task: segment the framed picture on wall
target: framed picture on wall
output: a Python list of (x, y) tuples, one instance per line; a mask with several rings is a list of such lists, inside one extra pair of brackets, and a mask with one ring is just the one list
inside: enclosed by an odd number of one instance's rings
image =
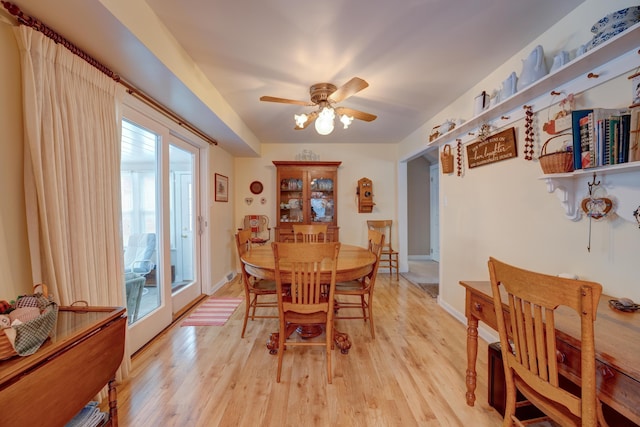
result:
[(228, 202), (228, 177), (220, 174), (215, 173), (215, 202)]

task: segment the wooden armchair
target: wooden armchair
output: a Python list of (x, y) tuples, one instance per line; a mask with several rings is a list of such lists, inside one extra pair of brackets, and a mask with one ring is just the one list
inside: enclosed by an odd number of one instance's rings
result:
[(269, 218), (265, 215), (245, 215), (243, 222), (243, 230), (251, 230), (251, 243), (256, 244), (262, 245), (268, 242), (271, 238), (271, 229), (269, 226)]
[[(502, 352), (506, 384), (506, 406), (503, 426), (522, 425), (528, 424), (516, 418), (516, 394), (519, 390), (525, 398), (561, 426), (606, 426), (596, 392), (596, 370), (594, 336), (594, 323), (602, 286), (597, 283), (551, 276), (520, 269), (491, 258), (488, 263)], [(561, 388), (559, 384), (558, 362), (556, 356), (556, 337), (554, 313), (561, 305), (575, 311), (581, 334), (581, 394), (577, 396)], [(506, 315), (502, 304), (508, 305), (509, 310)], [(528, 422), (540, 422), (538, 418)]]
[[(333, 345), (334, 299), (336, 281), (337, 259), (340, 248), (340, 243), (325, 243), (309, 244), (272, 242), (275, 265), (275, 274), (278, 298), (279, 318), (277, 382), (280, 382), (284, 351), (290, 346), (324, 346), (326, 350), (327, 370), (327, 381), (332, 384), (331, 352)], [(287, 340), (298, 325), (307, 325), (309, 324), (323, 324), (325, 331), (324, 341), (310, 340)], [(321, 268), (325, 273), (330, 270), (331, 274), (329, 283), (321, 279)], [(286, 293), (285, 287), (286, 283), (290, 283), (290, 293)]]

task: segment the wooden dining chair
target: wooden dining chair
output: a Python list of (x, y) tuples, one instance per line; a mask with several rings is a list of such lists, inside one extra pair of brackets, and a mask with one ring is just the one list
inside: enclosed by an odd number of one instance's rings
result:
[[(274, 255), (276, 284), (278, 297), (279, 321), (277, 382), (280, 382), (284, 351), (290, 346), (324, 346), (326, 350), (327, 370), (327, 381), (332, 384), (331, 352), (333, 345), (334, 300), (336, 279), (337, 259), (340, 248), (340, 242), (309, 244), (274, 242), (272, 246)], [(324, 324), (325, 334), (324, 342), (310, 339), (304, 340), (289, 340), (288, 338), (298, 325), (307, 325), (310, 324)], [(285, 284), (290, 284), (290, 291), (285, 293)], [(330, 275), (330, 280), (326, 278), (327, 271)], [(324, 274), (324, 279), (321, 273), (321, 269)]]
[(393, 268), (396, 272), (396, 280), (399, 280), (399, 253), (392, 248), (392, 236), (393, 220), (367, 220), (368, 229), (372, 229), (380, 232), (385, 235), (385, 243), (381, 255), (380, 266), (384, 268), (388, 267), (390, 276), (393, 277)]
[[(596, 369), (594, 335), (594, 323), (602, 287), (598, 283), (562, 278), (524, 270), (490, 258), (488, 263), (502, 352), (506, 384), (506, 405), (503, 426), (526, 425), (540, 420), (519, 420), (516, 416), (516, 395), (518, 391), (549, 418), (563, 426), (606, 426), (596, 392)], [(575, 320), (579, 325), (581, 341), (581, 360), (579, 369), (581, 382), (580, 395), (575, 395), (560, 387), (556, 343), (554, 315), (561, 305), (577, 313)], [(508, 305), (508, 314), (503, 309), (503, 304)]]
[(292, 226), (294, 237), (294, 242), (299, 243), (297, 242), (311, 243), (320, 242), (324, 243), (327, 242), (327, 236), (328, 224), (295, 224)]
[[(385, 235), (375, 230), (368, 230), (368, 250), (375, 255), (376, 259), (370, 273), (360, 279), (348, 282), (338, 282), (336, 285), (336, 312), (335, 319), (362, 319), (366, 322), (368, 319), (372, 338), (375, 339), (375, 333), (373, 317), (373, 293), (379, 265), (381, 252), (384, 245)], [(353, 313), (355, 308), (362, 311), (361, 315), (344, 314), (344, 310), (349, 310), (349, 313)]]
[[(238, 232), (235, 236), (241, 271), (241, 278), (245, 295), (245, 313), (241, 335), (242, 339), (244, 336), (249, 316), (254, 320), (257, 318), (278, 318), (278, 314), (272, 309), (278, 306), (275, 296), (276, 292), (276, 288), (275, 281), (262, 280), (248, 274), (241, 258), (251, 247), (251, 240), (252, 232), (249, 228)], [(271, 310), (272, 314), (269, 313), (256, 315), (256, 309), (261, 309), (260, 312)]]

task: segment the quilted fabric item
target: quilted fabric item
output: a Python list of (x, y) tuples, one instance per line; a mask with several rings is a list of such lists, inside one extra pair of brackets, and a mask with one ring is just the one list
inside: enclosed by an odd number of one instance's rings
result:
[(39, 307), (21, 307), (12, 311), (9, 315), (12, 322), (16, 320), (20, 321), (21, 323), (25, 323), (34, 319), (41, 315)]
[(29, 296), (25, 295), (25, 296), (18, 297), (17, 301), (16, 302), (16, 308), (27, 307), (39, 307), (39, 301), (37, 296)]

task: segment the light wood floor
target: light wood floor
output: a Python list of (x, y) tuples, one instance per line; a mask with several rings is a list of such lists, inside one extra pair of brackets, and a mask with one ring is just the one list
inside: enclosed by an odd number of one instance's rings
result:
[[(399, 281), (389, 279), (389, 275), (380, 273), (377, 280), (375, 307), (376, 340), (371, 339), (368, 327), (362, 320), (337, 320), (336, 327), (350, 335), (353, 346), (346, 356), (336, 349), (332, 352), (333, 384), (326, 384), (325, 351), (321, 348), (297, 347), (286, 350), (281, 384), (275, 382), (277, 357), (269, 354), (265, 344), (269, 334), (277, 329), (277, 319), (250, 320), (244, 340), (240, 338), (244, 305), (239, 307), (224, 327), (179, 327), (180, 320), (134, 356), (131, 377), (118, 386), (119, 421), (121, 426), (413, 426), (501, 426), (501, 416), (487, 404), (487, 344), (479, 340), (477, 406), (470, 407), (465, 404), (466, 327), (443, 310), (423, 291), (401, 277)], [(242, 296), (242, 289), (235, 279), (218, 292), (216, 296)]]

